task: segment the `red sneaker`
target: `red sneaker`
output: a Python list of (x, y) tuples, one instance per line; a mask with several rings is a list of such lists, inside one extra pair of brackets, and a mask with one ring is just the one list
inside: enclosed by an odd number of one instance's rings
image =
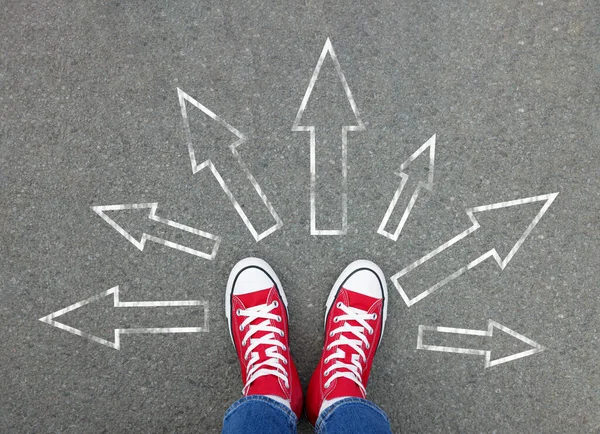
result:
[(238, 355), (244, 387), (242, 392), (244, 396), (255, 395), (267, 395), (279, 401), (288, 402), (291, 409), (300, 418), (303, 404), (302, 387), (297, 371), (290, 354), (288, 336), (288, 322), (287, 301), (280, 282), (273, 270), (265, 261), (257, 258), (246, 258), (236, 264), (230, 274), (227, 285), (226, 300), (226, 314), (229, 325), (230, 334)]
[(314, 426), (323, 405), (336, 398), (349, 397), (365, 398), (368, 379), (374, 357), (383, 333), (387, 312), (387, 288), (384, 275), (380, 268), (370, 261), (359, 260), (352, 263), (345, 269), (337, 280), (328, 298), (325, 319), (325, 339), (323, 352), (319, 363), (313, 374), (308, 387), (306, 401), (306, 411), (309, 422)]

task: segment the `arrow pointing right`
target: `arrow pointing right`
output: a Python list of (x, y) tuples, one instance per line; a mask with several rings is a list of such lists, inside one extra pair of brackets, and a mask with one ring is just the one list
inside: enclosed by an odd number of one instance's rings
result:
[[(466, 209), (466, 212), (472, 222), (472, 226), (405, 268), (391, 277), (392, 281), (400, 293), (401, 297), (409, 307), (416, 303), (487, 259), (491, 257), (495, 259), (502, 271), (507, 265), (533, 229), (537, 224), (557, 196), (559, 192), (555, 193), (487, 205)], [(460, 245), (459, 242), (479, 229), (480, 225), (475, 216), (476, 213), (486, 212), (503, 208), (521, 205), (540, 201), (545, 202), (541, 209), (522, 235), (503, 260), (494, 248), (486, 252), (432, 286), (421, 291), (417, 296), (410, 298), (403, 287), (400, 283), (400, 278), (410, 274), (416, 269), (442, 252), (455, 245)], [(436, 276), (436, 273), (429, 273)]]
[[(397, 241), (402, 230), (423, 187), (431, 192), (433, 185), (436, 134), (434, 134), (431, 138), (409, 157), (400, 167), (400, 172), (401, 183), (399, 187), (396, 191), (381, 222), (377, 232), (382, 235), (394, 241)], [(424, 176), (417, 171), (416, 177), (406, 173), (409, 166), (421, 155), (428, 156), (429, 161), (426, 173), (426, 181), (420, 180)], [(385, 228), (396, 208), (400, 209), (404, 209), (401, 219), (393, 233), (386, 231)], [(412, 193), (408, 202), (404, 205), (407, 197), (406, 193), (403, 197), (402, 206), (397, 206), (400, 198), (404, 190)], [(410, 188), (406, 187), (408, 183)], [(426, 153), (427, 149), (430, 152)]]
[[(477, 330), (442, 327), (419, 325), (418, 332), (417, 349), (432, 351), (455, 353), (473, 355), (485, 356), (485, 368), (491, 367), (531, 355), (543, 351), (545, 348), (532, 340), (490, 319), (488, 322), (488, 330)], [(470, 335), (473, 336), (492, 337), (494, 328), (498, 329), (534, 348), (495, 360), (491, 360), (491, 350), (474, 349), (454, 347), (431, 345), (423, 344), (423, 334), (425, 331), (448, 334)]]

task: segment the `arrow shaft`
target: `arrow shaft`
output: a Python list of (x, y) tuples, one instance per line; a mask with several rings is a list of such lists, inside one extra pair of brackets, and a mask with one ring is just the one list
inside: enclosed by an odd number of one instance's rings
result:
[(283, 223), (281, 219), (247, 166), (241, 158), (236, 146), (232, 145), (231, 149), (238, 165), (260, 198), (261, 201), (268, 211), (276, 223), (259, 233), (255, 226), (251, 221), (247, 214), (235, 197), (233, 193), (211, 160), (207, 160), (207, 165), (210, 169), (213, 175), (232, 204), (234, 208), (256, 241), (259, 241), (283, 226)]
[[(404, 226), (420, 193), (421, 187), (417, 186), (413, 189), (408, 188), (407, 185), (413, 184), (409, 182), (411, 178), (407, 175), (401, 172), (401, 183), (399, 187), (396, 191), (381, 222), (377, 232), (382, 235), (394, 241), (397, 241)], [(393, 214), (396, 209), (400, 210), (405, 209), (393, 233), (391, 233), (385, 230)], [(412, 195), (406, 204), (406, 199), (412, 189)], [(403, 195), (405, 190), (409, 193)], [(403, 201), (399, 199), (404, 198)]]
[(98, 342), (116, 349), (120, 349), (120, 336), (134, 334), (168, 334), (209, 332), (209, 307), (207, 301), (190, 300), (178, 301), (151, 301), (121, 302), (119, 299), (119, 293), (116, 291), (114, 306), (118, 308), (145, 308), (168, 307), (183, 307), (204, 306), (204, 324), (200, 327), (171, 327), (149, 328), (118, 328), (114, 330), (114, 343), (98, 338), (92, 340)]
[[(492, 250), (482, 255), (471, 261), (466, 265), (459, 268), (449, 268), (453, 271), (448, 270), (448, 263), (456, 263), (455, 257), (461, 258), (465, 256), (457, 255), (455, 251), (458, 247), (453, 249), (441, 259), (432, 260), (437, 256), (473, 233), (479, 228), (479, 224), (475, 224), (468, 229), (464, 231), (413, 263), (406, 267), (398, 273), (392, 276), (391, 279), (405, 302), (409, 307), (431, 294), (485, 260), (496, 253)], [(416, 290), (417, 295), (411, 298), (406, 291), (405, 284), (400, 282), (407, 279), (407, 275), (413, 276), (420, 270), (422, 276), (433, 276), (446, 275), (445, 279), (435, 282), (429, 282), (424, 287), (422, 286)], [(424, 271), (421, 268), (426, 264), (433, 264)], [(440, 266), (443, 267), (443, 272), (437, 270)], [(450, 261), (443, 261), (447, 258), (453, 259)], [(433, 267), (437, 268), (434, 272), (430, 269)]]
[(487, 356), (488, 351), (484, 350), (468, 348), (454, 347), (435, 345), (423, 344), (423, 335), (425, 331), (446, 334), (464, 335), (484, 337), (488, 337), (492, 336), (491, 330), (479, 330), (455, 328), (428, 326), (420, 325), (418, 330), (417, 349), (432, 351), (454, 353), (483, 356)]
[[(336, 176), (331, 170), (328, 177), (324, 172), (318, 176), (327, 180), (322, 185), (317, 183), (317, 135), (314, 127), (308, 127), (310, 134), (310, 213), (311, 235), (345, 235), (347, 232), (347, 211), (348, 197), (347, 174), (347, 163), (348, 131), (354, 130), (353, 127), (343, 126), (341, 136), (341, 178), (338, 191), (332, 184), (331, 179), (326, 179)], [(330, 200), (323, 200), (321, 204), (334, 205), (327, 207), (328, 214), (341, 219), (341, 227), (338, 229), (318, 229), (317, 216), (317, 188), (324, 191), (327, 187), (337, 193), (337, 198), (333, 197), (329, 197)], [(327, 156), (332, 157), (331, 148), (332, 143), (339, 144), (339, 137), (336, 141), (337, 134), (329, 133), (319, 133), (320, 142), (318, 148)], [(322, 166), (330, 160), (335, 161), (335, 158), (321, 158)], [(323, 140), (324, 136), (329, 140)], [(325, 149), (328, 145), (330, 149)]]

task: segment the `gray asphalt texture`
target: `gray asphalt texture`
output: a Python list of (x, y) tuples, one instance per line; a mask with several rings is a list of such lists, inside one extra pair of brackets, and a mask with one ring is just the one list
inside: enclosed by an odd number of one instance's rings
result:
[[(558, 196), (504, 271), (491, 258), (408, 309), (391, 282), (388, 322), (368, 386), (368, 397), (388, 412), (394, 432), (437, 433), (600, 433), (599, 307), (600, 209), (600, 4), (596, 1), (322, 1), (193, 2), (60, 0), (51, 2), (3, 1), (0, 10), (0, 431), (10, 433), (220, 432), (223, 413), (241, 394), (240, 372), (224, 313), (224, 290), (230, 268), (250, 254), (265, 258), (279, 274), (289, 301), (291, 348), (305, 387), (321, 353), (325, 300), (336, 277), (349, 262), (362, 257), (377, 262), (388, 277), (471, 226), (465, 208), (556, 192)], [(309, 229), (309, 134), (290, 130), (326, 38), (330, 37), (366, 128), (348, 135), (348, 235), (311, 237)], [(208, 170), (192, 175), (177, 95), (178, 86), (249, 137), (239, 152), (285, 224), (257, 244)], [(40, 322), (39, 318), (118, 285), (122, 301), (208, 300), (210, 332), (173, 335), (126, 335), (118, 351)], [(159, 202), (158, 215), (224, 237), (214, 262), (149, 242), (141, 252), (91, 211), (93, 205)], [(440, 353), (415, 349), (419, 324), (485, 330), (490, 318), (544, 345), (546, 351), (485, 370), (482, 356)], [(398, 166), (432, 135), (438, 134), (434, 191), (422, 193), (397, 243), (375, 233), (399, 181)], [(65, 323), (108, 339), (115, 327), (169, 327), (202, 325), (202, 310), (115, 312), (107, 299), (63, 316)], [(424, 280), (436, 282), (496, 245), (502, 256), (518, 239), (540, 207), (523, 207), (507, 215), (490, 213), (485, 230), (461, 244), (439, 267), (432, 266)], [(238, 172), (228, 147), (201, 130), (193, 130), (199, 160), (212, 157), (231, 184), (262, 227), (272, 222)], [(321, 205), (335, 207), (340, 173), (337, 148), (319, 148), (330, 155), (319, 160)], [(334, 132), (349, 108), (335, 105), (335, 92), (324, 91), (312, 119)], [(516, 341), (470, 338), (463, 344), (511, 355)], [(320, 216), (335, 225), (336, 213), (329, 208)], [(306, 421), (301, 421), (298, 432), (311, 432)], [(460, 341), (435, 337), (443, 346)], [(117, 217), (127, 226), (126, 212)]]

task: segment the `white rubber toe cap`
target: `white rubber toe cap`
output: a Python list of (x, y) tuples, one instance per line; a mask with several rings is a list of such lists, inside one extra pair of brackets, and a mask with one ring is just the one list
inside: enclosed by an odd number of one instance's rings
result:
[(233, 289), (233, 294), (238, 295), (246, 294), (265, 289), (271, 288), (274, 286), (274, 282), (262, 269), (251, 266), (243, 270), (238, 274)]
[(346, 281), (343, 285), (344, 288), (350, 291), (358, 293), (374, 298), (382, 298), (384, 294), (383, 293), (381, 282), (377, 275), (373, 270), (367, 269), (360, 269), (354, 272)]

